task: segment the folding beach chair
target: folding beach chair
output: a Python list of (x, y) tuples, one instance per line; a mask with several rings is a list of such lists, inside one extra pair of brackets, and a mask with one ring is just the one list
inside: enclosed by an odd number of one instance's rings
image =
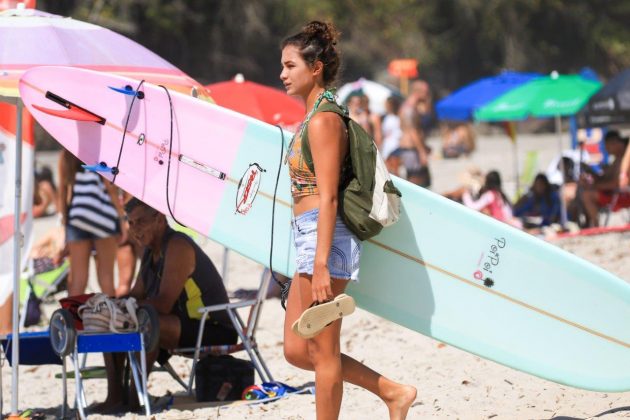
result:
[[(62, 366), (62, 377), (63, 379), (62, 392), (63, 401), (60, 414), (60, 418), (65, 418), (67, 411), (67, 395), (66, 368), (64, 360), (55, 353), (51, 345), (49, 330), (36, 332), (23, 332), (19, 334), (20, 339), (19, 352), (19, 361), (20, 365), (41, 365), (54, 364)], [(11, 366), (12, 364), (12, 334), (0, 338), (0, 367), (2, 364), (2, 358), (6, 359)], [(2, 388), (2, 384), (0, 379), (0, 413), (3, 413), (2, 400), (3, 402)]]
[[(263, 303), (266, 298), (271, 276), (271, 272), (266, 268), (261, 275), (260, 285), (255, 299), (243, 300), (205, 307), (199, 310), (202, 316), (198, 333), (196, 347), (175, 349), (170, 354), (192, 358), (192, 365), (188, 383), (184, 382), (175, 371), (168, 361), (162, 364), (162, 368), (168, 372), (191, 395), (193, 391), (193, 382), (195, 378), (195, 368), (200, 358), (206, 355), (220, 356), (245, 351), (250, 359), (263, 382), (272, 382), (273, 378), (260, 353), (255, 339), (255, 335)], [(206, 346), (202, 345), (204, 326), (210, 313), (226, 310), (239, 337), (239, 343), (232, 345), (212, 345)], [(250, 308), (246, 324), (238, 313), (238, 309), (245, 309)]]
[(34, 298), (40, 301), (44, 301), (67, 288), (67, 283), (70, 267), (69, 259), (66, 258), (60, 265), (54, 266), (45, 259), (33, 260), (29, 260), (28, 266), (24, 276), (20, 281), (20, 300), (21, 304), (20, 317), (20, 325), (23, 329), (27, 324), (28, 307), (28, 302), (30, 298)]

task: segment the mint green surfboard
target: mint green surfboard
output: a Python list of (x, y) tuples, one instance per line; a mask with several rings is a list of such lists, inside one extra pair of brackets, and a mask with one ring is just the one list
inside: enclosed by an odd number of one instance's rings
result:
[[(360, 267), (360, 284), (352, 284), (348, 291), (363, 309), (423, 334), (504, 365), (566, 385), (598, 391), (630, 391), (630, 285), (611, 274), (552, 245), (403, 180), (393, 180), (403, 194), (401, 220), (365, 244)], [(277, 173), (280, 168), (273, 237), (273, 269), (292, 277), (295, 253), (291, 230), (291, 201), (287, 168), (280, 165), (282, 144), (287, 145), (292, 134), (285, 132), (283, 141), (280, 129), (211, 104), (171, 92), (174, 113), (171, 163), (167, 163), (170, 141), (170, 105), (164, 90), (146, 83), (142, 87), (143, 99), (135, 101), (115, 184), (167, 214), (166, 186), (169, 182), (169, 202), (177, 219), (204, 235), (268, 267), (271, 242), (272, 206)], [(83, 70), (41, 66), (24, 74), (20, 86), (21, 95), (30, 112), (50, 134), (85, 162), (116, 165), (124, 125), (131, 100), (109, 87), (138, 86), (136, 81)], [(102, 123), (74, 120), (77, 116), (45, 95), (49, 91), (75, 105), (83, 114), (97, 115)]]

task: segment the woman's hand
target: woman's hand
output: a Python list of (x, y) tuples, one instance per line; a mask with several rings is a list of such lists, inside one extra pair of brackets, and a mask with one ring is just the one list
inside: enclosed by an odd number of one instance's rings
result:
[(331, 280), (329, 271), (327, 266), (323, 266), (321, 267), (315, 267), (312, 278), (312, 297), (314, 302), (322, 303), (334, 298), (331, 286)]

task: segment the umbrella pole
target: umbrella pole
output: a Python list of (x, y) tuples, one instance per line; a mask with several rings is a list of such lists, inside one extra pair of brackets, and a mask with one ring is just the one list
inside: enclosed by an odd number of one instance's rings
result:
[(517, 142), (517, 138), (515, 137), (513, 141), (513, 150), (514, 168), (514, 172), (516, 187), (516, 199), (515, 201), (519, 199), (521, 194), (520, 182), (519, 175), (518, 152)]
[(567, 210), (566, 205), (564, 201), (564, 185), (566, 181), (565, 178), (565, 170), (563, 158), (562, 136), (561, 129), (561, 119), (560, 115), (555, 115), (555, 124), (558, 143), (559, 152), (560, 160), (560, 168), (562, 176), (562, 181), (559, 192), (560, 193), (561, 213), (560, 218), (561, 226), (565, 228), (567, 221)]
[(20, 253), (22, 240), (20, 225), (21, 211), (21, 193), (22, 171), (22, 124), (23, 104), (21, 99), (17, 97), (16, 106), (17, 110), (16, 127), (16, 161), (15, 184), (14, 237), (13, 293), (12, 324), (12, 383), (11, 406), (11, 414), (16, 416), (18, 415), (19, 375), (19, 298), (20, 293), (19, 282), (21, 267), (21, 257)]

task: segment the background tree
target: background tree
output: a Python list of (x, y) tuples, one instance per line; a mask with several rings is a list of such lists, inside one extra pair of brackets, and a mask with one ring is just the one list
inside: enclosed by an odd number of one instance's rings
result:
[(619, 0), (438, 0), (425, 1), (417, 0), (320, 0), (314, 1), (284, 0), (38, 0), (41, 9), (106, 26), (134, 39), (162, 56), (201, 82), (206, 83), (229, 79), (237, 73), (243, 73), (247, 79), (279, 87), (279, 42), (311, 19), (332, 20), (343, 33), (341, 46), (345, 56), (345, 67), (341, 81), (353, 80), (361, 76), (387, 81), (386, 66), (391, 59), (405, 57), (419, 59), (421, 77), (427, 79), (441, 95), (475, 79), (505, 69), (547, 73), (554, 70), (566, 73), (575, 72), (588, 65), (605, 78), (630, 65), (630, 2)]

